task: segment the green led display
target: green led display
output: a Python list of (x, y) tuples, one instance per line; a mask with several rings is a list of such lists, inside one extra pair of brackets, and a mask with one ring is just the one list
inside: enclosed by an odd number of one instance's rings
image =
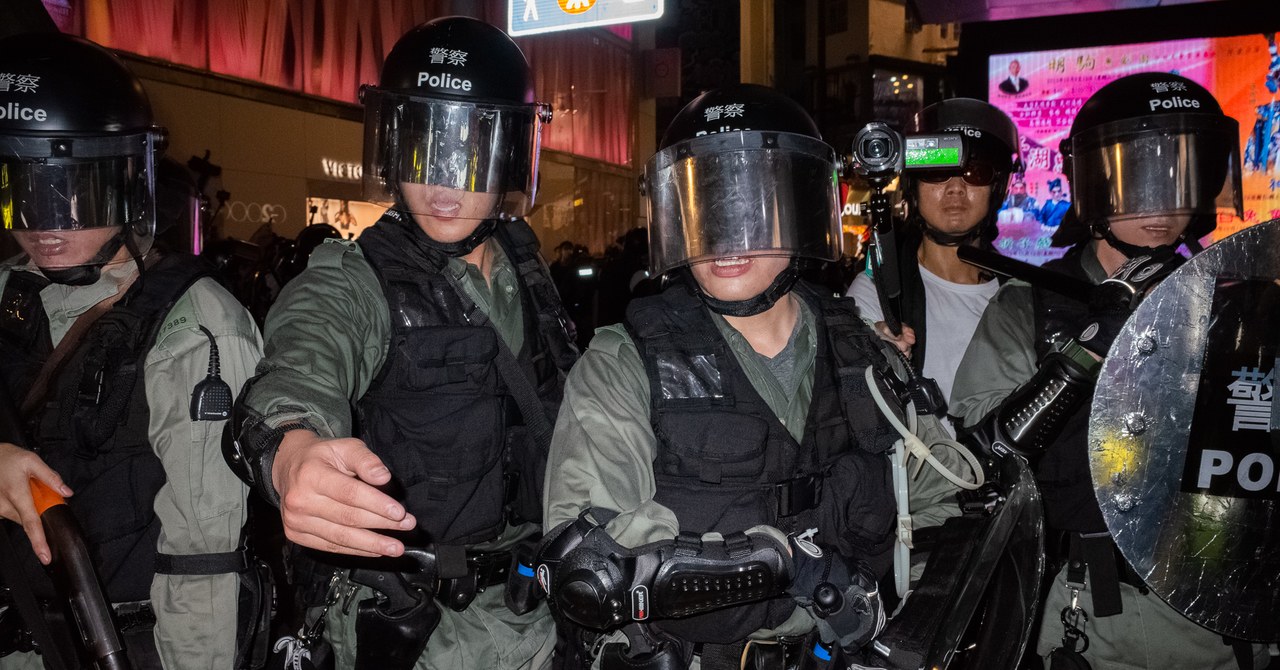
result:
[(954, 167), (960, 164), (960, 147), (935, 147), (920, 149), (908, 149), (905, 153), (905, 163), (907, 167)]

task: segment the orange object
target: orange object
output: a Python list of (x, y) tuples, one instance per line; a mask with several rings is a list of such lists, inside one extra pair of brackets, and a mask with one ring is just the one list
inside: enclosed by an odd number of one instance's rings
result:
[(66, 501), (61, 495), (40, 480), (34, 479), (30, 479), (30, 487), (37, 513), (41, 515), (47, 510), (58, 505), (65, 505)]

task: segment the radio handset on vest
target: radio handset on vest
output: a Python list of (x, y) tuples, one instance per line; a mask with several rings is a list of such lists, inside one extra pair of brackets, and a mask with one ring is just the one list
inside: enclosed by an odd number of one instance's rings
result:
[(196, 384), (192, 392), (190, 415), (192, 421), (225, 421), (229, 416), (233, 400), (231, 389), (220, 376), (219, 354), (215, 338), (209, 330), (202, 325), (198, 327), (210, 341), (210, 351), (208, 371), (205, 379)]

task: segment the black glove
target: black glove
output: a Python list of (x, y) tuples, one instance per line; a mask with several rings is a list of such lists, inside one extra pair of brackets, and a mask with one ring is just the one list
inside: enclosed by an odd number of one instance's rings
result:
[(821, 548), (807, 540), (791, 537), (794, 577), (788, 591), (800, 605), (810, 610), (818, 620), (818, 630), (823, 641), (829, 644), (835, 642), (847, 652), (851, 653), (865, 646), (879, 634), (884, 627), (886, 615), (873, 574), (862, 561), (850, 561), (827, 549)]
[(1095, 288), (1091, 295), (1086, 326), (1077, 338), (1077, 342), (1084, 348), (1100, 357), (1105, 357), (1112, 343), (1128, 317), (1154, 285), (1171, 273), (1185, 261), (1184, 257), (1172, 252), (1156, 254), (1147, 254), (1127, 260), (1110, 277)]

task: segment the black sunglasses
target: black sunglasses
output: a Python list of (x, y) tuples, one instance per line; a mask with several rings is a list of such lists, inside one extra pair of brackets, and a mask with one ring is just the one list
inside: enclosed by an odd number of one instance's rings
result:
[(953, 169), (931, 170), (921, 170), (910, 173), (912, 177), (926, 183), (943, 183), (954, 177), (959, 176), (969, 185), (978, 186), (990, 186), (996, 181), (996, 171), (993, 165), (976, 161), (971, 161), (960, 171)]

